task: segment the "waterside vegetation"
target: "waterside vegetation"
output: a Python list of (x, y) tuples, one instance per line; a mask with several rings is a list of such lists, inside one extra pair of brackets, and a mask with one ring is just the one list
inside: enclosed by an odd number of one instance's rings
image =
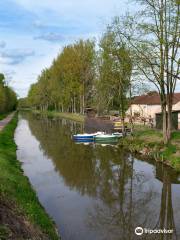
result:
[(180, 132), (177, 131), (172, 133), (172, 138), (171, 143), (165, 144), (164, 143), (162, 139), (162, 132), (148, 127), (142, 126), (135, 126), (135, 129), (132, 136), (128, 136), (125, 138), (121, 139), (120, 143), (120, 147), (121, 146), (131, 151), (131, 152), (140, 154), (144, 157), (146, 157), (154, 159), (159, 162), (161, 162), (167, 165), (168, 165), (178, 171), (180, 171)]
[(0, 223), (0, 239), (4, 240), (7, 239), (43, 239), (47, 240), (50, 239), (54, 240), (59, 239), (57, 232), (55, 228), (54, 224), (45, 212), (43, 208), (40, 204), (34, 191), (30, 185), (28, 178), (24, 176), (19, 162), (16, 158), (16, 146), (14, 140), (14, 133), (17, 123), (17, 116), (15, 116), (13, 120), (0, 132), (0, 210), (2, 217)]
[(33, 110), (32, 112), (36, 114), (38, 114), (46, 116), (50, 118), (62, 118), (67, 119), (78, 122), (84, 122), (85, 118), (85, 116), (81, 114), (73, 113), (66, 113), (54, 111), (47, 111)]

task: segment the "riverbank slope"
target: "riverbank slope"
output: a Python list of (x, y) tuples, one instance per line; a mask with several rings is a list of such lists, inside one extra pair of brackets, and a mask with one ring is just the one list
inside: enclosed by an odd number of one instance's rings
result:
[(161, 162), (172, 167), (173, 168), (178, 171), (180, 171), (180, 133), (179, 131), (173, 132), (172, 137), (171, 143), (164, 145), (163, 140), (162, 132), (155, 129), (148, 128), (148, 127), (141, 126), (137, 127), (137, 125), (132, 136), (128, 136), (125, 138), (121, 140), (120, 145), (126, 148), (132, 152), (140, 153), (141, 155), (149, 157)]
[(7, 125), (0, 133), (0, 240), (11, 239), (15, 240), (18, 239), (40, 239), (46, 240), (50, 239), (54, 240), (59, 239), (56, 229), (54, 224), (38, 201), (37, 197), (29, 182), (27, 177), (24, 176), (19, 162), (16, 157), (16, 145), (14, 141), (14, 132), (17, 125), (17, 114)]
[(44, 111), (36, 110), (32, 110), (33, 113), (47, 115), (45, 116), (52, 117), (58, 117), (68, 119), (74, 121), (80, 122), (84, 122), (85, 118), (85, 116), (80, 114), (72, 113), (65, 113), (53, 111)]

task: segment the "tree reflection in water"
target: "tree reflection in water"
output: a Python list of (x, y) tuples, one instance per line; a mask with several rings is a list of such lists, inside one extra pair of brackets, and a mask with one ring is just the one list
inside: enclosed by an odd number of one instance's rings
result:
[(71, 139), (72, 132), (83, 132), (83, 126), (70, 121), (58, 119), (50, 120), (41, 116), (34, 116), (31, 114), (24, 114), (23, 117), (27, 119), (32, 133), (40, 143), (41, 149), (47, 157), (52, 159), (56, 169), (63, 178), (66, 185), (70, 188), (78, 192), (82, 195), (87, 195), (96, 200), (92, 208), (88, 208), (86, 219), (86, 225), (95, 231), (97, 230), (102, 232), (102, 239), (110, 239), (114, 240), (118, 239), (133, 240), (137, 238), (133, 230), (138, 226), (154, 229), (174, 229), (174, 235), (164, 234), (147, 234), (142, 236), (137, 239), (157, 239), (161, 240), (172, 239), (178, 239), (174, 217), (172, 197), (172, 183), (178, 183), (176, 173), (156, 163), (156, 166), (150, 165), (156, 171), (156, 183), (152, 176), (136, 169), (137, 160), (133, 158), (130, 154), (117, 147), (102, 147), (98, 145), (92, 145), (88, 146), (75, 144)]
[[(174, 176), (169, 174), (168, 169), (162, 166), (159, 169), (161, 170), (159, 178), (160, 176), (162, 180), (162, 188), (161, 201), (160, 212), (159, 217), (157, 223), (154, 228), (155, 229), (173, 229), (174, 233), (173, 235), (171, 234), (162, 234), (155, 238), (154, 239), (164, 240), (168, 239), (176, 239), (178, 240), (177, 232), (176, 231), (176, 227), (174, 219), (174, 215), (172, 199), (172, 183), (174, 180), (174, 183), (178, 183), (178, 182)], [(174, 175), (176, 175), (175, 172)]]

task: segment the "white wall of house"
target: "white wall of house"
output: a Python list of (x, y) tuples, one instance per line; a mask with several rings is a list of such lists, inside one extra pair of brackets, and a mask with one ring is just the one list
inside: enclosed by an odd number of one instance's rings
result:
[[(139, 104), (141, 105), (136, 104), (132, 104), (131, 109), (132, 107), (132, 115), (134, 116), (135, 113), (139, 113), (140, 117), (144, 117), (147, 118), (151, 116), (151, 118), (155, 119), (155, 117), (156, 113), (160, 113), (161, 111), (161, 106), (159, 105), (151, 105)], [(178, 104), (173, 105), (173, 110), (180, 110), (180, 102), (176, 103)], [(127, 111), (127, 114), (131, 115), (130, 114), (130, 107)], [(179, 115), (179, 130), (180, 128), (180, 113)]]
[(147, 117), (152, 116), (150, 117), (155, 118), (156, 113), (161, 112), (161, 106), (159, 105), (147, 105), (147, 116), (146, 114)]
[(173, 105), (173, 110), (180, 110), (180, 102), (177, 103)]
[[(156, 113), (161, 112), (161, 106), (159, 105), (145, 105), (141, 104), (143, 105), (132, 104), (132, 114), (134, 115), (135, 113), (139, 113), (141, 117), (147, 117), (152, 116), (150, 117), (154, 118)], [(127, 114), (130, 114), (130, 107), (127, 112)]]

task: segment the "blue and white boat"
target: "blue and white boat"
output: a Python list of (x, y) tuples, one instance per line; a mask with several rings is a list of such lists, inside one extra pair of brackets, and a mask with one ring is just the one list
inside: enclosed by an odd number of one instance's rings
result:
[(85, 133), (83, 134), (79, 134), (73, 135), (73, 140), (78, 141), (87, 142), (91, 142), (92, 141), (93, 143), (95, 136), (102, 134), (102, 132), (97, 132), (95, 133), (89, 134)]

